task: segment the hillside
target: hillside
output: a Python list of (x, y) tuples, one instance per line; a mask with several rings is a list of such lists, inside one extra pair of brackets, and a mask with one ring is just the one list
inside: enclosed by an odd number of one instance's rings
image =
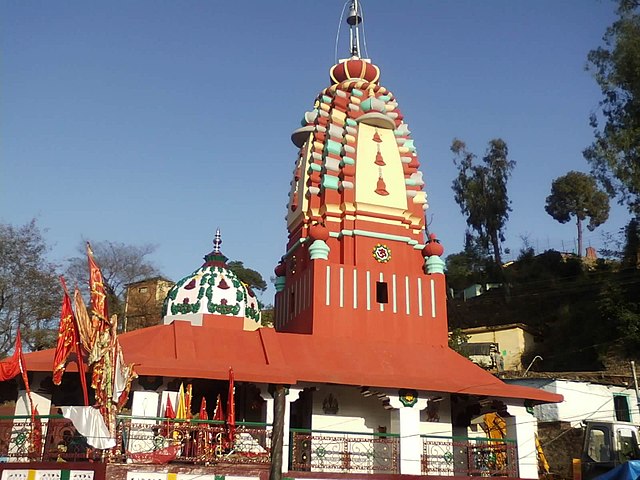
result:
[(536, 257), (531, 256), (513, 264), (504, 270), (509, 287), (508, 295), (505, 288), (490, 290), (482, 295), (466, 300), (451, 298), (449, 304), (449, 329), (521, 323), (528, 325), (538, 334), (536, 351), (529, 354), (544, 356), (544, 369), (548, 371), (592, 371), (605, 369), (615, 358), (634, 359), (640, 350), (640, 271), (636, 269), (618, 270), (613, 264), (600, 262), (588, 265), (573, 257), (566, 257), (557, 252), (550, 251)]

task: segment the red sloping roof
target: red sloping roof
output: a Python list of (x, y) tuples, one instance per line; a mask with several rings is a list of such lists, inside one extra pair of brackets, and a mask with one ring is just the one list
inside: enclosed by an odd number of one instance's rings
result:
[[(205, 320), (204, 326), (194, 326), (187, 322), (177, 321), (169, 325), (159, 325), (119, 335), (127, 363), (135, 363), (138, 375), (224, 379), (228, 378), (228, 367), (233, 367), (237, 381), (294, 384), (298, 382), (331, 383), (385, 388), (408, 388), (439, 392), (473, 394), (509, 398), (522, 398), (540, 402), (561, 402), (563, 396), (528, 387), (508, 385), (447, 347), (422, 344), (367, 343), (349, 338), (282, 333), (269, 328), (243, 332), (239, 325)], [(53, 349), (26, 354), (27, 369), (34, 371), (52, 371)], [(72, 362), (67, 370), (77, 371), (77, 366)]]
[(365, 343), (349, 338), (326, 338), (287, 333), (279, 338), (281, 344), (298, 381), (320, 382), (378, 387), (409, 388), (432, 391), (484, 395), (509, 398), (524, 398), (536, 401), (549, 402), (562, 402), (563, 396), (537, 389), (517, 387), (507, 384), (447, 347), (430, 345), (380, 344)]

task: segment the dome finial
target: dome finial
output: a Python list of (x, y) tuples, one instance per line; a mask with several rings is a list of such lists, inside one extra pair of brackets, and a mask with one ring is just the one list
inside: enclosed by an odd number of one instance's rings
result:
[(216, 230), (216, 231), (213, 243), (214, 247), (212, 254), (220, 254), (221, 252), (221, 248), (222, 242), (220, 229), (219, 226)]
[(358, 0), (352, 0), (347, 18), (347, 22), (350, 27), (350, 52), (352, 56), (360, 57), (360, 49), (359, 26), (362, 22), (362, 17), (360, 14), (361, 8)]
[(204, 256), (205, 263), (204, 266), (210, 266), (214, 265), (223, 266), (226, 264), (227, 258), (222, 252), (221, 249), (222, 242), (220, 228), (217, 227), (213, 242), (213, 249), (211, 252)]

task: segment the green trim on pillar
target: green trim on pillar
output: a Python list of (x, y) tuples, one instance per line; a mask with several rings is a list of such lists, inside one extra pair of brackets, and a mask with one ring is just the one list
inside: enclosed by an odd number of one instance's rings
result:
[(309, 166), (309, 170), (312, 171), (322, 171), (322, 166), (318, 164), (312, 163)]
[(348, 156), (343, 156), (342, 159), (342, 164), (353, 165), (355, 164), (355, 160), (352, 158)]
[(417, 403), (418, 399), (418, 391), (411, 389), (402, 389), (398, 391), (399, 401), (402, 403), (404, 407), (413, 407)]
[(332, 140), (327, 140), (325, 144), (325, 152), (333, 153), (334, 154), (339, 156), (341, 153), (342, 148), (342, 144), (334, 141)]
[(353, 127), (357, 127), (358, 123), (354, 120), (350, 118), (347, 118), (346, 121), (346, 125)]
[(322, 240), (318, 239), (313, 242), (309, 248), (310, 258), (312, 260), (327, 260), (330, 252), (330, 247)]
[(70, 480), (71, 476), (70, 475), (71, 470), (61, 470), (60, 473), (60, 480)]
[(340, 189), (339, 188), (339, 179), (338, 177), (325, 174), (322, 178), (322, 187), (329, 189), (336, 190)]
[(364, 230), (354, 229), (353, 234), (355, 237), (356, 235), (387, 240), (400, 241), (408, 244), (412, 240), (408, 237), (374, 232)]
[(353, 95), (357, 97), (361, 97), (364, 95), (363, 91), (355, 88), (354, 87), (351, 91), (352, 95)]
[(444, 274), (445, 263), (440, 257), (436, 255), (432, 255), (426, 259), (425, 264), (427, 274)]

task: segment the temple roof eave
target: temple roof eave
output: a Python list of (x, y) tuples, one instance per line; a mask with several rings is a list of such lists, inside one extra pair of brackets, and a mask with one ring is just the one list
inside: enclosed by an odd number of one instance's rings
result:
[[(390, 343), (385, 345), (353, 342), (348, 338), (323, 338), (312, 335), (281, 333), (265, 328), (254, 331), (219, 329), (214, 321), (199, 327), (183, 322), (179, 324), (161, 325), (119, 335), (127, 363), (135, 363), (138, 375), (227, 380), (229, 367), (233, 367), (236, 380), (258, 383), (279, 383), (292, 385), (301, 382), (326, 383), (384, 388), (405, 388), (454, 394), (480, 395), (503, 398), (527, 399), (535, 403), (562, 402), (562, 396), (533, 388), (506, 384), (446, 347), (424, 344), (407, 345)], [(54, 350), (26, 353), (26, 363), (29, 371), (51, 372)], [(72, 361), (68, 366), (67, 371), (77, 371), (77, 365)]]

